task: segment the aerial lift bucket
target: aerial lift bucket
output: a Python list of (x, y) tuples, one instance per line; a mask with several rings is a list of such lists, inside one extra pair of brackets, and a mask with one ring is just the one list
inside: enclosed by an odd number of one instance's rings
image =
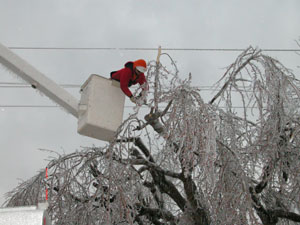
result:
[(47, 96), (78, 119), (78, 133), (87, 136), (106, 141), (112, 140), (116, 133), (118, 128), (122, 123), (124, 107), (125, 97), (124, 93), (120, 90), (119, 82), (115, 81), (96, 75), (91, 75), (87, 81), (82, 85), (82, 94), (80, 102), (65, 90), (57, 84), (6, 47), (0, 43), (0, 64), (4, 65), (8, 70), (13, 72), (28, 83), (34, 88)]
[(118, 129), (122, 122), (123, 118), (124, 105), (125, 101), (125, 94), (121, 91), (119, 82), (94, 74), (92, 74), (85, 83), (81, 86), (81, 97), (79, 105), (78, 114), (78, 133), (87, 136), (106, 141), (111, 141), (114, 137)]

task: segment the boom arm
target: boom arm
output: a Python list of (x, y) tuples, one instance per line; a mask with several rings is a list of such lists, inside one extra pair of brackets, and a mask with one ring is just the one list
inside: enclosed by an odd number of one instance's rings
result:
[(34, 87), (40, 91), (77, 118), (78, 118), (78, 107), (79, 101), (69, 93), (65, 89), (61, 87), (53, 81), (48, 78), (20, 57), (14, 53), (9, 49), (0, 43), (0, 63), (6, 67), (9, 70), (13, 72)]

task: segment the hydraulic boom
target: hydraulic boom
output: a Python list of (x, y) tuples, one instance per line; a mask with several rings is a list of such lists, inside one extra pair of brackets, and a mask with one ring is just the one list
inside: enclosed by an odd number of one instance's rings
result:
[(61, 87), (53, 81), (48, 78), (42, 73), (28, 63), (23, 59), (14, 53), (9, 49), (0, 43), (0, 63), (6, 67), (9, 70), (13, 72), (24, 80), (28, 83), (34, 88), (40, 91), (56, 103), (62, 107), (77, 118), (78, 118), (78, 107), (79, 101), (69, 93), (65, 89)]

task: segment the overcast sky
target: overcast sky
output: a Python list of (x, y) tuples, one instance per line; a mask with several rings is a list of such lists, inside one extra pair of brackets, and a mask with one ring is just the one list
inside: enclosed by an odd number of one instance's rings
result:
[[(263, 49), (298, 49), (296, 42), (300, 35), (300, 0), (294, 0), (190, 0), (112, 0), (108, 1), (100, 0), (0, 0), (0, 42), (8, 47), (76, 47), (139, 48), (156, 48), (160, 45), (164, 48), (246, 48), (251, 45)], [(99, 146), (105, 144), (100, 141), (77, 134), (77, 119), (59, 108), (16, 108), (0, 107), (0, 206), (4, 199), (3, 195), (17, 185), (20, 180), (27, 180), (47, 165), (48, 152), (38, 151), (44, 149), (54, 150), (60, 153), (70, 153), (84, 146)], [(28, 50), (12, 50), (51, 79), (60, 84), (83, 84), (90, 74), (96, 73), (108, 77), (109, 72), (121, 68), (126, 61), (143, 58), (147, 61), (156, 59), (157, 51), (91, 50)], [(194, 85), (212, 85), (223, 75), (225, 67), (232, 63), (240, 52), (198, 51), (167, 51), (177, 63), (182, 79), (192, 72)], [(47, 98), (42, 96), (31, 88), (9, 88), (1, 87), (2, 82), (23, 82), (0, 65), (0, 105), (55, 105)], [(292, 52), (265, 52), (281, 61), (299, 77), (300, 56)], [(79, 88), (68, 89), (79, 100)], [(214, 93), (203, 91), (203, 97), (208, 99)], [(131, 108), (126, 108), (126, 112), (130, 113)], [(126, 105), (131, 106), (130, 102), (126, 100)]]

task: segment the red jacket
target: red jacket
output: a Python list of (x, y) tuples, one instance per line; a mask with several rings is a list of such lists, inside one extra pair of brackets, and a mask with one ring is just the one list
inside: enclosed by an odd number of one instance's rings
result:
[(124, 65), (125, 67), (117, 71), (115, 71), (111, 72), (111, 79), (116, 80), (120, 82), (120, 86), (125, 95), (126, 95), (131, 98), (132, 94), (128, 87), (129, 87), (138, 83), (141, 85), (142, 85), (147, 82), (144, 74), (142, 72), (138, 77), (134, 74), (133, 69), (133, 62), (128, 62)]

